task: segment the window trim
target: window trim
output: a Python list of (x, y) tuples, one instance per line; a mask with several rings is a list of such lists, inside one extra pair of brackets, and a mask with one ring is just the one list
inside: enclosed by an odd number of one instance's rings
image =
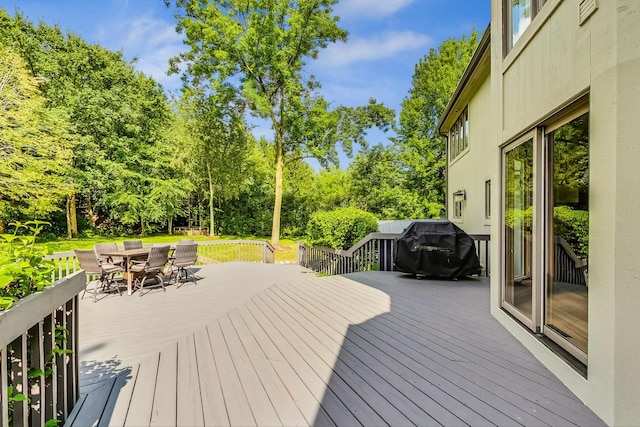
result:
[(490, 179), (485, 181), (485, 219), (491, 219), (491, 181)]
[[(468, 104), (458, 116), (449, 130), (447, 136), (447, 140), (449, 156), (449, 163), (452, 164), (469, 151), (469, 136), (470, 132), (469, 115), (469, 108)], [(462, 138), (457, 136), (462, 133)]]
[(503, 8), (504, 32), (503, 36), (505, 49), (505, 55), (514, 48), (527, 32), (527, 31), (532, 25), (548, 0), (531, 0), (531, 16), (529, 24), (525, 27), (520, 36), (515, 42), (513, 39), (514, 32), (513, 23), (513, 0), (503, 0), (502, 4)]
[(466, 199), (466, 190), (459, 190), (453, 193), (452, 202), (453, 211), (452, 214), (452, 219), (460, 223), (464, 218), (464, 203)]
[(503, 8), (502, 13), (502, 46), (504, 62), (503, 65), (503, 72), (506, 72), (526, 47), (552, 15), (558, 7), (564, 0), (546, 0), (544, 7), (540, 8), (539, 12), (518, 41), (515, 46), (509, 47), (509, 43), (507, 30), (511, 31), (510, 27), (507, 29), (509, 16), (506, 5), (508, 0), (503, 0), (502, 3)]

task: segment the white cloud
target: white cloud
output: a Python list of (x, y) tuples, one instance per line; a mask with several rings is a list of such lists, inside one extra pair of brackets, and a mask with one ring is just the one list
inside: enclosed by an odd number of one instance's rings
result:
[(324, 67), (336, 67), (349, 65), (353, 63), (367, 61), (374, 61), (392, 58), (400, 53), (419, 50), (423, 50), (433, 42), (429, 36), (411, 31), (390, 31), (368, 38), (357, 38), (350, 40), (346, 43), (331, 45), (321, 52), (319, 56), (319, 64)]
[(412, 4), (416, 0), (342, 0), (336, 8), (336, 13), (341, 17), (346, 19), (349, 18), (377, 18), (377, 19), (393, 15), (398, 11)]
[(184, 49), (182, 42), (182, 36), (175, 31), (175, 23), (143, 15), (125, 20), (121, 20), (114, 24), (110, 25), (106, 23), (98, 30), (101, 44), (117, 50), (122, 50), (127, 59), (138, 58), (136, 69), (152, 77), (169, 89), (176, 89), (180, 84), (178, 75), (167, 76), (168, 60), (177, 55)]
[(134, 47), (142, 45), (149, 46), (154, 46), (181, 43), (182, 36), (175, 31), (175, 24), (170, 23), (165, 21), (144, 16), (142, 16), (130, 21), (126, 26), (129, 30), (126, 34), (125, 44), (125, 48), (130, 46)]

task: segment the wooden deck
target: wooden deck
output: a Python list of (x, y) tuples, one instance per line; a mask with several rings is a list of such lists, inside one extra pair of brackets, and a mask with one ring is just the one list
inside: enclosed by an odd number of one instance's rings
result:
[(487, 280), (470, 280), (457, 282), (417, 280), (395, 273), (371, 272), (321, 278), (295, 265), (225, 264), (202, 267), (198, 284), (149, 292), (142, 297), (109, 295), (94, 305), (85, 297), (81, 309), (81, 398), (67, 425), (161, 425), (318, 426), (383, 425), (467, 425), (596, 426), (604, 424), (489, 315), (489, 289)]

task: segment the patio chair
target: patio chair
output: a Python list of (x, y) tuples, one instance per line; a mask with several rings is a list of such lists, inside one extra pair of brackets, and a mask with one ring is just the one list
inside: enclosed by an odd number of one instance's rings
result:
[(102, 254), (120, 251), (116, 242), (110, 242), (108, 243), (96, 243), (94, 246), (95, 253), (97, 257), (100, 262), (106, 262), (114, 265), (118, 265), (122, 266), (124, 263), (124, 257), (107, 256)]
[(124, 248), (125, 250), (134, 249), (139, 249), (143, 248), (143, 244), (141, 240), (126, 240), (124, 241), (123, 242)]
[(183, 244), (179, 243), (176, 247), (174, 254), (170, 260), (171, 274), (170, 272), (169, 283), (174, 273), (176, 277), (175, 282), (177, 288), (179, 288), (178, 284), (181, 276), (184, 276), (184, 281), (188, 280), (190, 273), (195, 284), (197, 284), (195, 274), (190, 269), (190, 267), (194, 266), (197, 260), (197, 251), (198, 245), (197, 243), (187, 244)]
[(140, 296), (142, 296), (145, 283), (149, 278), (157, 278), (162, 288), (164, 292), (165, 290), (163, 277), (164, 273), (164, 268), (168, 261), (168, 255), (170, 248), (169, 244), (162, 246), (153, 246), (150, 250), (147, 260), (141, 261), (131, 260), (132, 264), (130, 267), (129, 272), (134, 274), (137, 276), (134, 282), (134, 289), (140, 289)]
[[(95, 303), (97, 299), (98, 285), (103, 292), (109, 289), (114, 284), (120, 296), (122, 295), (120, 288), (120, 281), (114, 279), (115, 274), (123, 272), (125, 270), (121, 266), (99, 261), (94, 250), (88, 249), (90, 250), (74, 250), (76, 258), (80, 264), (81, 269), (84, 270), (88, 278), (93, 275), (98, 276), (98, 279), (92, 281), (95, 283), (93, 293), (94, 294), (93, 301)], [(80, 299), (84, 298), (88, 286), (91, 281), (87, 280), (87, 283)]]
[(188, 244), (192, 244), (196, 242), (195, 241), (194, 239), (189, 239), (181, 238), (180, 240), (179, 238), (178, 245)]

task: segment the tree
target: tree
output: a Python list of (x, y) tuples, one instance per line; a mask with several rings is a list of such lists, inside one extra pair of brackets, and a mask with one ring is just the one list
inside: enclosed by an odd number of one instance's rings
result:
[(313, 176), (310, 192), (307, 203), (312, 206), (313, 211), (327, 211), (350, 206), (349, 184), (350, 180), (349, 174), (341, 169), (337, 168), (331, 168), (322, 170)]
[[(148, 198), (156, 179), (174, 179), (166, 174), (171, 160), (166, 150), (157, 150), (158, 145), (167, 144), (166, 133), (172, 117), (167, 98), (159, 84), (149, 77), (135, 71), (133, 65), (123, 59), (121, 52), (112, 52), (100, 46), (87, 43), (77, 35), (64, 33), (58, 28), (41, 23), (35, 26), (18, 14), (12, 19), (4, 10), (0, 10), (0, 36), (21, 55), (31, 73), (38, 78), (38, 86), (46, 100), (46, 110), (61, 112), (73, 126), (71, 130), (77, 143), (71, 161), (75, 193), (71, 192), (67, 201), (67, 211), (69, 234), (74, 234), (75, 208), (78, 198), (87, 205), (89, 217), (114, 224), (121, 220), (127, 224), (144, 223), (141, 218), (131, 223), (130, 218), (136, 217), (133, 198)], [(128, 205), (132, 211), (123, 212)]]
[(423, 202), (424, 215), (431, 217), (440, 217), (444, 215), (445, 193), (446, 142), (438, 133), (438, 122), (478, 44), (478, 32), (474, 30), (469, 37), (464, 36), (459, 40), (452, 38), (445, 41), (436, 49), (432, 49), (416, 66), (409, 95), (403, 100), (399, 123), (395, 140), (402, 154), (401, 159), (407, 167), (408, 188), (417, 193)]
[(392, 146), (386, 147), (381, 145), (377, 145), (360, 152), (349, 166), (348, 170), (349, 194), (352, 205), (358, 208), (374, 214), (380, 219), (417, 219), (421, 217), (422, 211), (418, 195), (413, 191), (406, 188), (406, 178), (397, 148)]
[(24, 216), (36, 216), (41, 217), (59, 209), (59, 203), (64, 197), (72, 192), (72, 185), (68, 178), (72, 149), (74, 141), (69, 132), (70, 126), (63, 111), (45, 108), (45, 99), (38, 88), (38, 81), (28, 70), (22, 58), (8, 46), (0, 42), (0, 233), (4, 227), (4, 223), (10, 220), (17, 220)]
[(364, 109), (351, 109), (343, 108), (329, 111), (329, 104), (316, 93), (320, 85), (304, 69), (307, 60), (316, 58), (318, 51), (333, 42), (346, 40), (347, 33), (337, 25), (338, 18), (332, 15), (332, 7), (338, 0), (226, 0), (202, 1), (176, 0), (175, 5), (182, 13), (178, 18), (178, 29), (185, 34), (190, 50), (172, 60), (171, 71), (178, 72), (180, 63), (184, 64), (183, 78), (186, 84), (198, 86), (203, 81), (209, 81), (211, 92), (225, 91), (231, 88), (241, 95), (251, 112), (259, 117), (270, 121), (274, 134), (275, 191), (271, 238), (274, 244), (279, 243), (283, 184), (283, 172), (287, 158), (297, 159), (309, 156), (324, 160), (335, 157), (335, 142), (342, 142), (348, 147), (353, 141), (360, 142), (365, 128), (379, 123), (369, 114), (380, 113), (386, 119), (391, 115), (374, 102)]
[(191, 177), (200, 182), (194, 175), (206, 176), (206, 189), (202, 192), (207, 193), (209, 212), (210, 235), (214, 236), (216, 227), (215, 218), (216, 206), (220, 206), (222, 202), (237, 196), (247, 181), (247, 170), (249, 163), (250, 145), (253, 141), (248, 134), (240, 106), (233, 99), (234, 93), (227, 91), (207, 93), (201, 88), (185, 88), (178, 110), (180, 118), (178, 122), (182, 128), (179, 132), (183, 137), (182, 141), (183, 145), (184, 161)]

